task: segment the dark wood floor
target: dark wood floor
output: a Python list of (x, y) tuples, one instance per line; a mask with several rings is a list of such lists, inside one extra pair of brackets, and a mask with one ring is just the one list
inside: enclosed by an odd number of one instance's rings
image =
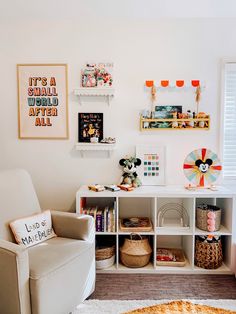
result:
[(226, 275), (183, 275), (135, 274), (97, 274), (96, 284), (96, 288), (90, 299), (110, 300), (113, 299), (119, 300), (144, 299), (236, 299), (236, 280), (234, 276)]

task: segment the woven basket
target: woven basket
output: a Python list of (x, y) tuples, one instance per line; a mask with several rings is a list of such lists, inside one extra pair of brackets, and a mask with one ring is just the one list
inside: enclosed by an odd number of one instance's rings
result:
[(96, 261), (108, 259), (115, 255), (115, 245), (114, 245), (110, 247), (97, 247), (96, 250)]
[(141, 235), (136, 234), (132, 234), (130, 235), (131, 239), (126, 238), (123, 245), (120, 249), (120, 253), (121, 261), (125, 266), (132, 268), (136, 268), (143, 267), (148, 264), (152, 253), (152, 251), (151, 247), (147, 238), (142, 238)]
[(217, 243), (212, 243), (202, 242), (198, 240), (196, 240), (195, 253), (195, 265), (202, 268), (209, 269), (215, 269), (219, 268), (222, 264), (223, 260), (222, 248), (222, 244), (220, 238)]
[(211, 205), (201, 205), (197, 207), (196, 212), (196, 225), (199, 229), (212, 232), (217, 231), (220, 229), (221, 221), (221, 210), (219, 207)]

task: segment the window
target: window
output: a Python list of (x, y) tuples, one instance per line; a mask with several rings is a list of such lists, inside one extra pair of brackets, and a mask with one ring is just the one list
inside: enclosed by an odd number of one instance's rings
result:
[(223, 136), (223, 175), (224, 179), (236, 179), (236, 62), (224, 62), (223, 87), (223, 103), (224, 107)]

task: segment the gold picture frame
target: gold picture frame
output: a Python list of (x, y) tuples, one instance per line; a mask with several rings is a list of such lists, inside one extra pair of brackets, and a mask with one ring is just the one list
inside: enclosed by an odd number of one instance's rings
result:
[(68, 69), (67, 64), (60, 63), (58, 64), (17, 64), (17, 77), (18, 99), (18, 139), (69, 139), (68, 108)]

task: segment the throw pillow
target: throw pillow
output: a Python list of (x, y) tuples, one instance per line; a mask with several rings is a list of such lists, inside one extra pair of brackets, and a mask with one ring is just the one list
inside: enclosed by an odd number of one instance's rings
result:
[(17, 243), (23, 246), (28, 247), (35, 245), (56, 236), (56, 235), (52, 227), (51, 213), (50, 210), (47, 210), (42, 213), (27, 217), (16, 220), (10, 223), (10, 227), (14, 235), (15, 239)]

